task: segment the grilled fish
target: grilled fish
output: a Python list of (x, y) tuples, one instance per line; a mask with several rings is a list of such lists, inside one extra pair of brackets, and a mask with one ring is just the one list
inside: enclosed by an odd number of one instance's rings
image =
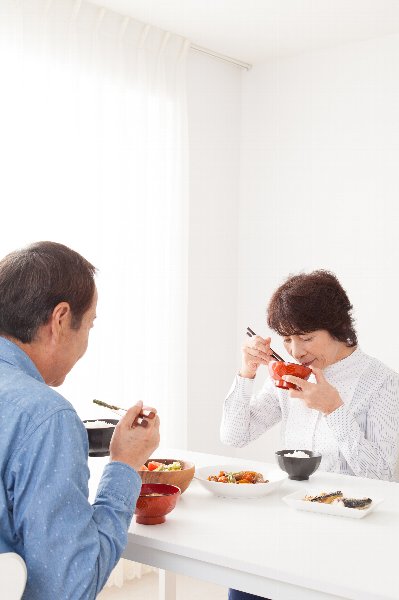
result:
[(343, 495), (341, 491), (335, 491), (337, 492), (328, 493), (324, 493), (324, 492), (317, 496), (308, 496), (307, 495), (306, 500), (313, 502), (317, 502), (329, 504), (333, 502), (335, 500), (340, 499), (344, 496)]
[(353, 498), (343, 498), (338, 501), (342, 502), (345, 507), (349, 508), (353, 508), (361, 510), (367, 509), (371, 504), (372, 503), (372, 499), (368, 498), (363, 498), (359, 499)]

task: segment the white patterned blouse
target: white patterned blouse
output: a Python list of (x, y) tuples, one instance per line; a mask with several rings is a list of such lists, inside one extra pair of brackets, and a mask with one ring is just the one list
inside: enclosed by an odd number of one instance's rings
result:
[(276, 423), (282, 421), (281, 436), (283, 449), (308, 449), (322, 453), (321, 470), (385, 480), (393, 480), (399, 449), (399, 375), (376, 359), (367, 355), (358, 348), (344, 359), (324, 369), (325, 377), (339, 392), (343, 405), (328, 415), (307, 407), (301, 400), (290, 398), (287, 391), (275, 387), (271, 379), (267, 380), (259, 393), (253, 394), (254, 380), (237, 376), (224, 404), (221, 432), (222, 443), (241, 448), (256, 439)]

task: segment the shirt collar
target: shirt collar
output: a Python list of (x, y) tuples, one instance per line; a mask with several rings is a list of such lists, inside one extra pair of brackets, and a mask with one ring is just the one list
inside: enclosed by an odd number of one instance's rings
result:
[(39, 381), (44, 383), (44, 380), (33, 361), (30, 358), (21, 348), (11, 341), (3, 337), (0, 337), (0, 361), (13, 365)]

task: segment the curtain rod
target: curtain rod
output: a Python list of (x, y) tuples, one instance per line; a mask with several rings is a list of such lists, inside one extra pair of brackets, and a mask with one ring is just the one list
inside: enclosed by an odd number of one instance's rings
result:
[(191, 44), (190, 47), (194, 51), (206, 54), (215, 58), (222, 61), (227, 62), (234, 65), (246, 70), (250, 70), (252, 67), (252, 65), (234, 58), (221, 54), (209, 49), (199, 46), (195, 44)]

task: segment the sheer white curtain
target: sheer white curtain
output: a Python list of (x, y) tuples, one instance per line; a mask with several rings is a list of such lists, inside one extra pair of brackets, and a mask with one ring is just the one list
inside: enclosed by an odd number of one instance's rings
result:
[(99, 298), (98, 316), (87, 354), (71, 373), (61, 390), (74, 404), (82, 417), (100, 416), (90, 401), (95, 397), (127, 406), (139, 398), (160, 408), (163, 444), (185, 446), (186, 371), (185, 366), (187, 224), (185, 70), (188, 41), (80, 0), (0, 0), (0, 170), (1, 224), (0, 255), (40, 238), (60, 241), (79, 251), (99, 268)]
[(127, 407), (140, 398), (160, 409), (162, 444), (185, 447), (186, 441), (186, 341), (187, 165), (185, 76), (188, 41), (80, 0), (0, 0), (0, 180), (1, 216), (0, 255), (36, 240), (47, 239), (62, 242), (79, 251), (99, 268), (98, 280), (99, 297), (98, 316), (86, 356), (75, 367), (60, 390), (74, 404), (82, 418), (101, 418), (106, 414), (90, 403), (94, 397)]

